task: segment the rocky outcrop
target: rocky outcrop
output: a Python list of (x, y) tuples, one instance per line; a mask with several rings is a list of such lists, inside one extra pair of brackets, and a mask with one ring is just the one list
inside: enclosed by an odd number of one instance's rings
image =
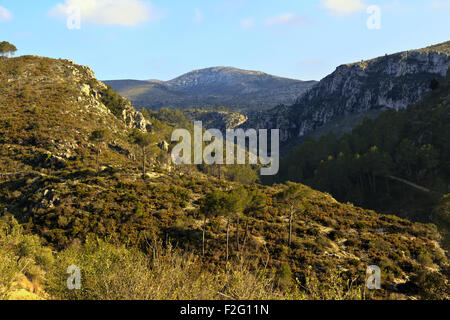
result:
[(242, 114), (237, 112), (223, 111), (218, 111), (204, 110), (194, 109), (192, 110), (185, 110), (184, 114), (185, 114), (188, 119), (192, 121), (202, 121), (204, 129), (218, 129), (224, 131), (227, 129), (233, 129), (247, 123), (248, 117)]
[(129, 108), (125, 108), (122, 112), (122, 119), (128, 128), (136, 128), (142, 131), (147, 132), (151, 132), (152, 126), (152, 124), (147, 120), (145, 118), (141, 112), (137, 111), (133, 108), (131, 107), (127, 107)]
[[(83, 94), (76, 100), (79, 102), (88, 99), (90, 103), (93, 108), (97, 108), (100, 112), (105, 113), (110, 113), (110, 111), (102, 102), (102, 97), (107, 87), (105, 84), (95, 79), (95, 77), (85, 79), (79, 86), (79, 91)], [(124, 99), (126, 102), (126, 104), (122, 111), (120, 120), (122, 120), (128, 128), (136, 128), (142, 131), (146, 132), (150, 132), (152, 128), (152, 124), (144, 117), (142, 113), (136, 110), (128, 100)], [(92, 70), (90, 74), (88, 71), (88, 76), (91, 76)]]
[(260, 128), (279, 128), (281, 132), (281, 139), (285, 141), (306, 136), (330, 122), (338, 118), (353, 114), (365, 113), (371, 110), (390, 108), (397, 110), (402, 109), (420, 100), (430, 89), (430, 81), (445, 76), (450, 64), (450, 41), (433, 47), (389, 55), (371, 60), (338, 67), (335, 72), (325, 78), (300, 97), (295, 104), (289, 107), (279, 107), (268, 112), (250, 114), (246, 126)]
[(296, 125), (289, 117), (290, 106), (281, 105), (267, 112), (251, 112), (247, 114), (248, 121), (241, 126), (246, 129), (250, 128), (259, 129), (280, 129), (280, 140), (284, 142), (292, 138), (292, 132), (296, 130)]

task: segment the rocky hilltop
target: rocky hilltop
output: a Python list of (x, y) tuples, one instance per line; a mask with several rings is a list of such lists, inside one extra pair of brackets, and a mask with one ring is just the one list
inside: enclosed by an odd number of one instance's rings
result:
[(131, 100), (138, 107), (144, 107), (154, 109), (158, 109), (162, 107), (175, 108), (181, 108), (205, 106), (212, 107), (224, 106), (237, 110), (258, 110), (270, 108), (280, 104), (293, 104), (298, 97), (314, 85), (316, 81), (301, 81), (273, 76), (263, 72), (243, 70), (229, 67), (214, 67), (190, 72), (167, 82), (155, 80), (144, 81), (128, 80), (104, 81), (109, 85)]
[(265, 89), (281, 89), (286, 86), (305, 84), (301, 81), (283, 78), (270, 75), (263, 72), (243, 70), (230, 67), (215, 67), (205, 69), (197, 70), (187, 73), (168, 82), (173, 88), (186, 89), (196, 93), (206, 92), (205, 93), (215, 92), (223, 94), (249, 94), (262, 91)]
[[(130, 102), (111, 90), (103, 83), (97, 80), (93, 72), (89, 67), (77, 65), (69, 60), (57, 60), (35, 56), (23, 56), (16, 59), (9, 59), (0, 57), (0, 105), (4, 118), (0, 124), (3, 128), (0, 137), (1, 146), (8, 149), (5, 154), (17, 151), (13, 146), (21, 146), (21, 148), (31, 148), (33, 156), (28, 162), (33, 166), (65, 166), (67, 161), (76, 158), (79, 151), (84, 148), (95, 148), (88, 139), (93, 130), (108, 128), (113, 135), (128, 129), (136, 128), (144, 132), (151, 131), (152, 125), (140, 112), (134, 109)], [(110, 147), (120, 151), (122, 155), (131, 156), (131, 152), (121, 147), (126, 145), (127, 141), (121, 142), (117, 139), (110, 142)], [(27, 168), (17, 164), (16, 169)], [(2, 169), (9, 167), (5, 165)]]
[(393, 109), (398, 110), (418, 101), (430, 90), (430, 84), (433, 79), (437, 80), (445, 76), (450, 64), (450, 41), (427, 48), (388, 55), (367, 61), (339, 66), (336, 71), (325, 78), (298, 99), (295, 104), (289, 107), (276, 108), (268, 112), (261, 113), (255, 112), (249, 115), (249, 121), (245, 126), (261, 128), (279, 128), (282, 132), (281, 137), (285, 141), (304, 137), (325, 126), (339, 119), (385, 109)]

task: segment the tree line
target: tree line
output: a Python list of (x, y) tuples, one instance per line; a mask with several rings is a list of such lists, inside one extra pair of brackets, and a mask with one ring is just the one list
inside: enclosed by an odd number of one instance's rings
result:
[[(257, 189), (253, 190), (243, 187), (239, 187), (230, 191), (215, 190), (208, 194), (200, 200), (199, 212), (203, 218), (202, 254), (205, 255), (206, 249), (206, 244), (207, 222), (219, 217), (226, 220), (226, 261), (229, 262), (230, 250), (230, 233), (231, 225), (235, 224), (235, 247), (237, 252), (244, 250), (251, 235), (249, 227), (252, 221), (256, 218), (257, 214), (266, 212), (268, 199), (266, 194)], [(288, 223), (285, 228), (287, 236), (287, 245), (291, 247), (293, 239), (293, 226), (297, 216), (306, 212), (306, 205), (304, 200), (308, 197), (308, 193), (305, 187), (299, 184), (289, 183), (285, 189), (275, 195), (274, 199), (284, 213), (288, 218)], [(242, 236), (241, 229), (241, 223), (245, 221), (245, 225)]]

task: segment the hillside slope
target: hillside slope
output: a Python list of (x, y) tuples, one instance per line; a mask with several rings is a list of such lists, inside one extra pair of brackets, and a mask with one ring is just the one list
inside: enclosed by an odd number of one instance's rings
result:
[(150, 109), (158, 109), (164, 107), (171, 108), (216, 107), (224, 106), (238, 111), (249, 110), (258, 110), (270, 108), (280, 104), (292, 104), (302, 94), (315, 84), (315, 81), (302, 81), (277, 77), (261, 72), (243, 70), (229, 67), (215, 67), (190, 72), (167, 82), (152, 80), (146, 81), (126, 80), (104, 81), (120, 93), (131, 100), (136, 107), (144, 107)]
[[(236, 299), (254, 298), (375, 299), (404, 298), (448, 298), (447, 276), (448, 263), (445, 254), (438, 244), (441, 238), (435, 226), (415, 223), (337, 202), (331, 196), (298, 184), (279, 185), (268, 187), (256, 184), (246, 185), (218, 179), (201, 173), (194, 168), (164, 166), (167, 151), (157, 149), (156, 143), (167, 137), (174, 127), (155, 121), (152, 125), (133, 109), (129, 103), (95, 79), (90, 69), (75, 65), (71, 61), (26, 56), (0, 60), (0, 211), (4, 216), (0, 224), (0, 265), (1, 279), (11, 279), (21, 270), (29, 280), (47, 278), (44, 289), (48, 298), (85, 299), (169, 298), (180, 299), (230, 297)], [(259, 205), (248, 203), (245, 210), (226, 212), (221, 216), (204, 219), (199, 208), (205, 196), (215, 190), (238, 195), (237, 202), (246, 195), (256, 195)], [(151, 129), (152, 143), (147, 157), (148, 173), (144, 178), (140, 172), (141, 156), (129, 139), (133, 126), (145, 131)], [(83, 291), (72, 293), (65, 291), (66, 267), (74, 262), (85, 269)], [(367, 265), (378, 264), (383, 272), (382, 291), (366, 292), (364, 288)], [(297, 214), (292, 224), (292, 244), (288, 245), (288, 213), (284, 190), (295, 190)], [(88, 136), (99, 128), (107, 128), (111, 133), (105, 141), (92, 143)], [(229, 247), (229, 267), (225, 268), (227, 233), (234, 244)], [(18, 220), (25, 233), (37, 237), (23, 238), (10, 214)], [(207, 241), (205, 256), (201, 254), (203, 225)], [(2, 280), (0, 294), (8, 290), (10, 283)], [(307, 289), (311, 279), (317, 279), (315, 288)], [(179, 255), (170, 254), (172, 246), (178, 247)], [(348, 289), (347, 280), (353, 280), (354, 286)], [(268, 285), (253, 289), (262, 281)], [(205, 283), (213, 274), (216, 280)], [(28, 260), (26, 269), (20, 264)], [(99, 166), (95, 165), (98, 153)]]
[(282, 160), (281, 171), (276, 181), (300, 181), (320, 190), (329, 192), (342, 201), (350, 201), (367, 208), (371, 208), (384, 212), (394, 213), (406, 218), (426, 222), (432, 221), (437, 217), (433, 210), (439, 199), (450, 191), (450, 73), (449, 69), (446, 78), (436, 83), (434, 90), (426, 95), (423, 100), (401, 111), (389, 110), (372, 120), (367, 119), (351, 133), (339, 137), (333, 134), (328, 134), (317, 140), (310, 139), (294, 149)]

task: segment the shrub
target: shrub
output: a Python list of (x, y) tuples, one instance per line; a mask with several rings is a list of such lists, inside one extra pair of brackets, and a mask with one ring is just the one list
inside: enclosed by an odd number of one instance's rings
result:
[[(30, 235), (24, 235), (22, 227), (18, 223), (12, 216), (8, 215), (0, 218), (0, 299), (8, 298), (15, 291), (14, 287), (16, 280), (25, 277), (32, 280), (35, 285), (44, 279), (44, 274), (51, 268), (54, 262), (54, 257), (51, 249), (42, 246), (41, 241), (38, 236)], [(40, 293), (40, 289), (37, 284), (33, 289), (36, 293)]]
[(116, 92), (111, 86), (107, 86), (107, 89), (102, 92), (101, 93), (101, 100), (104, 105), (118, 118), (121, 118), (123, 110), (125, 109), (128, 103), (126, 99), (122, 98), (119, 93)]
[(290, 267), (288, 263), (283, 263), (278, 271), (277, 276), (277, 282), (278, 286), (281, 290), (285, 291), (291, 286), (293, 278), (292, 279), (293, 275)]
[(419, 293), (422, 298), (428, 300), (448, 300), (450, 296), (450, 288), (447, 279), (439, 273), (421, 270), (417, 276), (412, 280), (419, 287)]
[[(159, 300), (182, 300), (235, 299), (278, 299), (283, 297), (274, 290), (274, 281), (263, 273), (251, 272), (244, 266), (230, 265), (229, 271), (219, 271), (214, 273), (204, 270), (199, 260), (193, 254), (184, 254), (170, 247), (164, 249), (160, 242), (154, 241), (150, 249), (151, 257), (145, 255), (136, 250), (123, 247), (117, 247), (101, 241), (90, 239), (84, 246), (73, 246), (63, 251), (59, 256), (48, 282), (48, 290), (55, 298), (64, 299), (98, 299), (103, 300), (120, 299)], [(76, 265), (81, 269), (82, 276), (81, 290), (68, 291), (66, 287), (67, 273), (67, 266)]]
[(314, 300), (361, 300), (364, 298), (363, 293), (363, 289), (364, 283), (357, 277), (348, 279), (344, 273), (337, 271), (337, 269), (332, 269), (327, 271), (325, 277), (326, 281), (322, 281), (315, 275), (311, 272), (312, 268), (310, 266), (305, 278), (304, 283), (301, 283), (298, 279), (297, 282), (299, 285), (305, 292), (307, 299)]
[(433, 265), (433, 260), (431, 256), (428, 252), (423, 252), (418, 255), (417, 260), (422, 266), (428, 267)]

